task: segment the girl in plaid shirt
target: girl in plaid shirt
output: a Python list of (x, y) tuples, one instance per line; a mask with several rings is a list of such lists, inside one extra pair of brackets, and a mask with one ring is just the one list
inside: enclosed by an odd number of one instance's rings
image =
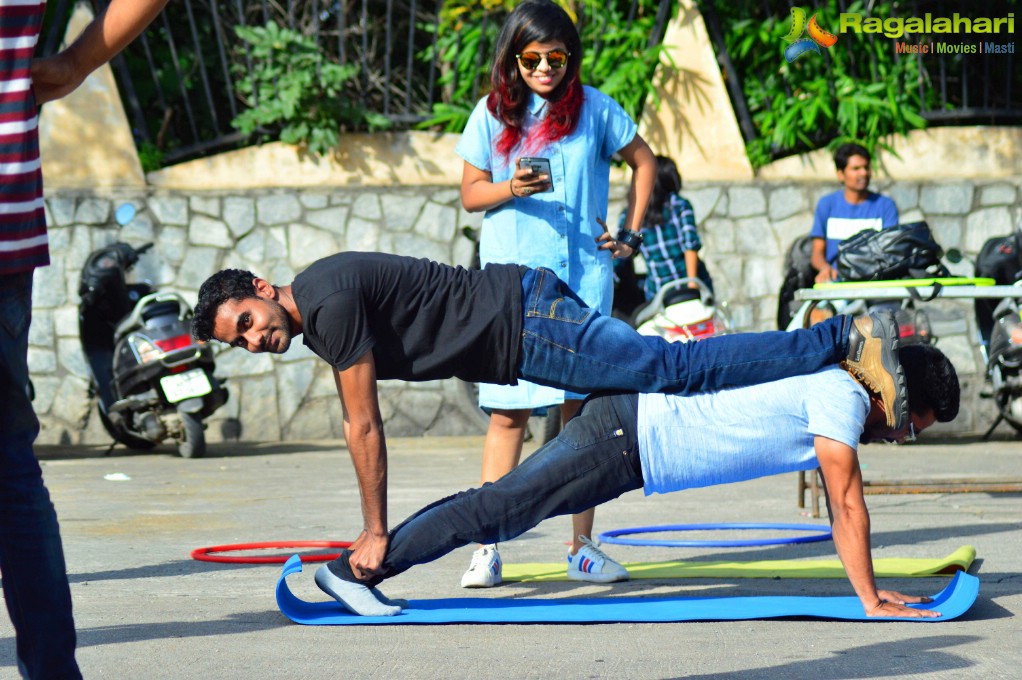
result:
[(661, 287), (671, 281), (687, 277), (699, 279), (712, 290), (712, 280), (704, 263), (697, 255), (702, 246), (698, 233), (691, 204), (679, 194), (681, 187), (681, 179), (675, 163), (669, 156), (656, 156), (657, 164), (656, 182), (644, 220), (642, 231), (644, 238), (640, 248), (648, 269), (644, 290), (647, 301), (653, 298)]

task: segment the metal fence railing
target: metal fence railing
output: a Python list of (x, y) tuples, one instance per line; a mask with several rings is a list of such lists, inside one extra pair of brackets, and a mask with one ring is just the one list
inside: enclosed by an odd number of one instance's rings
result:
[[(463, 84), (455, 82), (458, 75), (438, 59), (424, 57), (435, 51), (438, 32), (443, 31), (444, 0), (176, 0), (168, 5), (155, 22), (111, 64), (139, 147), (158, 149), (164, 163), (174, 163), (242, 144), (248, 141), (230, 123), (250, 102), (243, 101), (236, 89), (237, 78), (259, 68), (248, 45), (235, 34), (235, 26), (264, 26), (270, 21), (313, 38), (331, 61), (359, 66), (350, 94), (366, 111), (386, 117), (395, 128), (408, 128), (428, 118), (435, 104)], [(483, 32), (475, 57), (479, 66), (471, 86), (472, 97), (479, 97), (488, 85), (487, 70), (493, 46), (486, 36), (494, 36), (506, 13), (499, 3), (495, 12), (483, 16)], [(58, 51), (73, 4), (72, 0), (50, 0), (39, 55), (50, 55)], [(658, 20), (650, 40), (661, 40), (674, 0), (642, 0), (645, 6), (659, 2)], [(629, 12), (629, 22), (641, 0), (615, 0)], [(87, 0), (97, 14), (105, 8), (109, 0)], [(587, 21), (580, 1), (579, 23)]]

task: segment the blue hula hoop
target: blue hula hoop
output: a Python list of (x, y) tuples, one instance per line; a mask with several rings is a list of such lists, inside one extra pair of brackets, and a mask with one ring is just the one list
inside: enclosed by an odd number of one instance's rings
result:
[[(741, 547), (820, 542), (832, 539), (832, 532), (829, 526), (810, 524), (745, 523), (709, 523), (705, 524), (685, 524), (639, 527), (610, 530), (599, 534), (598, 538), (602, 543), (636, 546), (674, 547)], [(635, 534), (677, 531), (704, 531), (706, 530), (767, 530), (813, 532), (809, 535), (802, 536), (756, 539), (714, 540), (667, 540), (619, 538)]]

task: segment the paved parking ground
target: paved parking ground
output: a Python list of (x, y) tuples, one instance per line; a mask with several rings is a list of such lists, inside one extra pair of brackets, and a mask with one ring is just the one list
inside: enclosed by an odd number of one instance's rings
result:
[[(273, 593), (279, 566), (213, 564), (190, 559), (189, 552), (200, 546), (276, 540), (351, 540), (361, 527), (358, 496), (350, 463), (341, 442), (215, 445), (202, 460), (181, 460), (169, 449), (147, 454), (80, 448), (41, 448), (45, 474), (60, 515), (79, 635), (79, 661), (86, 678), (316, 678), (326, 676), (368, 678), (719, 678), (1018, 678), (1022, 667), (1019, 617), (1022, 612), (1022, 495), (999, 493), (870, 496), (875, 557), (943, 557), (962, 545), (974, 545), (979, 555), (972, 571), (981, 578), (980, 600), (963, 619), (939, 624), (821, 622), (807, 619), (664, 624), (305, 627), (292, 624), (276, 610)], [(641, 525), (697, 522), (814, 522), (797, 507), (794, 474), (646, 499), (637, 491), (599, 508), (597, 530)], [(865, 479), (1022, 478), (1022, 443), (1005, 437), (997, 441), (953, 440), (902, 446), (872, 445), (862, 450)], [(477, 483), (482, 438), (426, 438), (391, 440), (391, 523), (441, 496)], [(847, 580), (693, 579), (681, 581), (646, 581), (598, 586), (573, 583), (512, 584), (470, 595), (485, 597), (725, 595), (851, 595)], [(832, 542), (756, 548), (691, 550), (605, 546), (620, 561), (791, 559), (834, 556)], [(412, 570), (386, 583), (383, 590), (392, 597), (460, 597), (468, 594), (457, 586), (472, 552), (468, 546), (434, 563)], [(569, 518), (555, 518), (500, 549), (506, 563), (563, 560), (570, 529)], [(0, 678), (17, 677), (11, 626), (0, 617)], [(948, 582), (941, 578), (884, 580), (883, 588), (934, 594)], [(288, 583), (304, 599), (322, 599), (308, 569)]]

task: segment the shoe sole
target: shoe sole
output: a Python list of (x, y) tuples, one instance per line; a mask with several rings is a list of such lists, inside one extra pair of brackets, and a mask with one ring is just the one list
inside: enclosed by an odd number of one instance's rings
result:
[(898, 355), (900, 344), (897, 324), (893, 312), (887, 313), (875, 313), (872, 317), (873, 322), (872, 326), (871, 337), (881, 342), (880, 365), (862, 364), (857, 372), (865, 380), (864, 370), (889, 376), (891, 384), (871, 386), (881, 394), (888, 426), (895, 430), (899, 430), (903, 428), (908, 418), (908, 406), (907, 387), (903, 370)]
[(498, 580), (496, 579), (491, 583), (467, 583), (463, 581), (461, 583), (461, 587), (466, 589), (487, 588), (494, 587), (503, 583), (502, 579)]
[[(894, 380), (896, 404), (900, 407), (894, 415), (892, 426), (897, 431), (904, 427), (908, 419), (908, 402), (907, 385), (903, 368), (899, 356), (900, 340), (896, 318), (893, 312), (886, 314), (879, 315), (887, 335), (892, 338), (890, 351), (883, 351), (881, 360), (884, 370), (892, 376)], [(874, 328), (874, 337), (879, 337), (875, 334), (878, 329)], [(895, 409), (893, 403), (891, 409)]]
[(578, 572), (573, 572), (569, 571), (566, 576), (571, 580), (583, 582), (604, 583), (620, 582), (629, 580), (629, 576), (600, 575), (596, 575), (588, 573)]

